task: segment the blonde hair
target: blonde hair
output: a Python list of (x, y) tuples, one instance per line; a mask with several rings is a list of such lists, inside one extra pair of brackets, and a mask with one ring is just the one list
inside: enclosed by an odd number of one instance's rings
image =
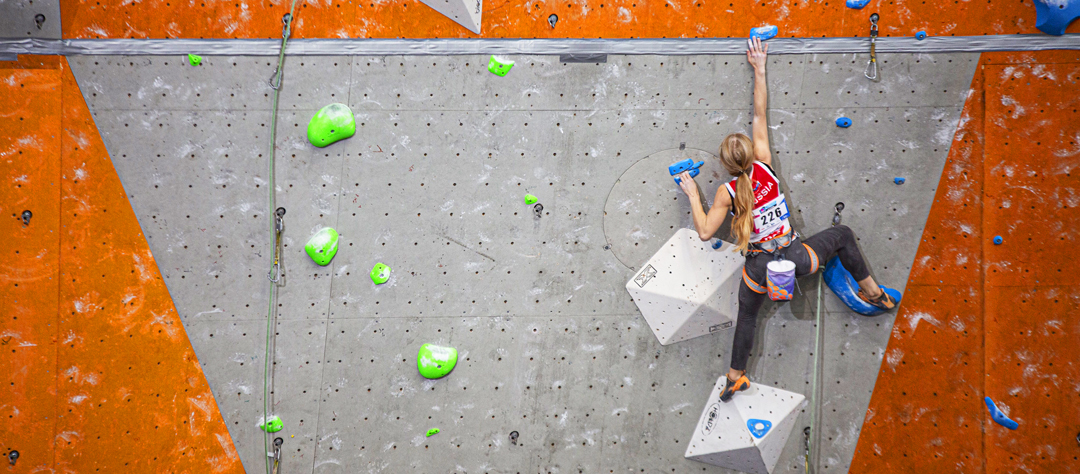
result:
[(724, 168), (733, 176), (738, 178), (735, 186), (736, 192), (733, 200), (734, 220), (731, 229), (731, 234), (736, 240), (736, 251), (745, 251), (748, 247), (753, 228), (752, 212), (754, 203), (751, 177), (753, 160), (752, 141), (746, 134), (736, 133), (726, 137), (721, 144), (719, 150), (719, 159)]

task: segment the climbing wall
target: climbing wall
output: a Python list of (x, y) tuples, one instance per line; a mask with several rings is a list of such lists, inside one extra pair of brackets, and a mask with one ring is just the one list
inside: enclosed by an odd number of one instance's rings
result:
[[(1075, 334), (1080, 330), (1078, 280), (1067, 264), (1076, 260), (1074, 229), (1080, 224), (1077, 171), (1080, 166), (1080, 122), (1076, 113), (1080, 103), (1080, 56), (1073, 52), (983, 54), (942, 179), (954, 185), (939, 188), (909, 283), (909, 291), (894, 326), (853, 466), (853, 472), (920, 471), (933, 466), (961, 472), (1072, 472), (1077, 470), (1078, 397)], [(1014, 432), (992, 422), (981, 398), (988, 395), (1020, 428)]]
[(18, 472), (59, 471), (166, 471), (239, 472), (243, 469), (149, 248), (65, 58), (41, 57), (0, 64), (0, 100), (13, 106), (0, 119), (0, 172), (6, 179), (2, 188), (3, 235), (14, 237), (5, 244), (6, 259), (0, 271), (3, 294), (2, 344), (11, 354), (4, 359), (3, 411), (8, 420), (1, 432), (3, 455), (19, 454), (13, 463)]
[[(656, 219), (647, 227), (611, 235), (603, 229), (634, 229), (621, 220), (638, 214), (685, 216), (685, 202), (664, 171), (621, 196), (624, 214), (604, 212), (617, 181), (640, 160), (664, 150), (686, 147), (714, 151), (725, 134), (749, 128), (751, 77), (743, 56), (611, 56), (601, 63), (565, 64), (551, 56), (521, 57), (505, 79), (486, 72), (487, 57), (302, 57), (287, 58), (277, 145), (278, 204), (286, 207), (285, 284), (280, 291), (273, 404), (285, 422), (286, 466), (306, 472), (409, 466), (420, 471), (693, 470), (713, 468), (682, 459), (688, 440), (714, 381), (728, 366), (730, 332), (661, 347), (623, 288), (639, 263), (622, 262), (611, 248), (631, 242), (650, 256), (684, 221)], [(271, 59), (207, 56), (199, 68), (173, 57), (87, 57), (73, 59), (74, 68), (248, 471), (262, 469), (262, 437), (254, 425), (261, 413), (262, 365), (270, 248), (266, 198)], [(882, 56), (883, 80), (873, 84), (862, 77), (865, 55), (774, 56), (770, 61), (772, 143), (798, 228), (809, 234), (828, 227), (834, 202), (846, 201), (845, 222), (855, 229), (879, 279), (903, 289), (977, 60), (976, 54)], [(865, 319), (826, 299), (822, 305), (825, 330), (822, 472), (845, 472), (851, 457), (891, 326), (891, 316)], [(795, 302), (764, 308), (750, 371), (757, 382), (804, 394), (810, 392), (817, 281), (806, 278)], [(333, 101), (349, 104), (357, 118), (357, 136), (319, 150), (306, 143), (305, 126), (317, 109)], [(425, 381), (416, 374), (415, 352), (425, 342), (453, 345), (462, 352), (458, 368), (445, 380)], [(330, 267), (317, 267), (302, 251), (303, 242), (324, 225), (341, 232), (340, 250)], [(781, 472), (803, 472), (802, 435), (790, 438), (779, 463)], [(366, 274), (377, 261), (393, 267), (390, 283), (375, 287)], [(538, 196), (545, 209), (539, 218), (521, 201), (526, 192)], [(711, 198), (723, 176), (703, 176), (701, 183)], [(832, 122), (843, 114), (856, 121), (851, 129), (838, 129)], [(443, 431), (430, 439), (422, 434), (435, 426)]]

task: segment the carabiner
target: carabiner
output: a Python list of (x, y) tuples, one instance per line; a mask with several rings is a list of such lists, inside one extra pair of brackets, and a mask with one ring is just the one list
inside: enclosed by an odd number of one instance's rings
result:
[(870, 36), (871, 41), (870, 56), (867, 66), (864, 72), (865, 77), (871, 80), (878, 80), (878, 67), (876, 59), (876, 42), (878, 35), (878, 25), (879, 15), (875, 13), (870, 16), (871, 25)]
[(834, 207), (834, 215), (832, 219), (832, 226), (836, 226), (841, 224), (842, 216), (841, 218), (841, 213), (845, 206), (843, 202), (837, 202)]

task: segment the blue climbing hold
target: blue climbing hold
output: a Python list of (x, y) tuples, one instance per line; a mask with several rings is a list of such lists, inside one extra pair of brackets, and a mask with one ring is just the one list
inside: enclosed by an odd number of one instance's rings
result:
[(923, 40), (927, 38), (927, 33), (924, 31), (918, 31), (915, 36), (917, 40)]
[(1034, 4), (1036, 9), (1036, 28), (1045, 33), (1051, 35), (1060, 36), (1064, 34), (1067, 27), (1070, 23), (1080, 16), (1080, 2), (1067, 0), (1034, 0)]
[(1003, 238), (999, 235), (1000, 236), (995, 236), (993, 239), (993, 243), (996, 245), (1001, 245), (1003, 242)]
[[(823, 277), (828, 287), (839, 299), (853, 311), (866, 316), (876, 316), (886, 311), (868, 303), (858, 297), (858, 284), (849, 272), (844, 267), (837, 256), (828, 261)], [(893, 297), (898, 305), (901, 301), (902, 295), (899, 291), (879, 285), (883, 290)]]
[(899, 185), (901, 185), (905, 183), (906, 182), (905, 178), (901, 177), (897, 177), (895, 178), (894, 179), (894, 184)]
[(756, 438), (760, 439), (765, 436), (772, 426), (772, 423), (766, 420), (756, 419), (747, 419), (747, 426), (751, 434)]
[(846, 117), (841, 117), (837, 119), (836, 120), (836, 125), (841, 128), (847, 128), (851, 126), (853, 122), (852, 121), (852, 120)]
[[(669, 165), (669, 173), (672, 177), (684, 172), (688, 171), (691, 178), (695, 177), (699, 175), (701, 166), (705, 163), (703, 161), (695, 162), (690, 159), (684, 159), (682, 161)], [(682, 179), (675, 177), (674, 180), (676, 184), (680, 184)]]
[(848, 8), (857, 9), (861, 9), (868, 5), (871, 0), (847, 0), (846, 5)]
[(1015, 430), (1018, 429), (1018, 423), (1010, 419), (996, 407), (996, 405), (991, 398), (988, 396), (983, 399), (991, 415), (993, 421), (1011, 430)]
[(752, 28), (750, 34), (750, 38), (758, 38), (763, 41), (770, 39), (774, 37), (778, 34), (778, 27), (774, 25), (767, 25), (760, 27)]

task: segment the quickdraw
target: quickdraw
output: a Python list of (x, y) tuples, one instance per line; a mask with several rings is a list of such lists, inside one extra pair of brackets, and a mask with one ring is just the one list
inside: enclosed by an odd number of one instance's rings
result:
[(271, 282), (277, 283), (281, 280), (280, 259), (282, 252), (282, 244), (281, 239), (284, 229), (284, 224), (283, 217), (287, 211), (284, 207), (280, 207), (275, 210), (274, 227), (275, 239), (273, 254), (273, 264), (271, 269), (267, 276)]
[(279, 90), (281, 83), (281, 75), (283, 64), (283, 58), (287, 42), (291, 34), (291, 28), (292, 14), (288, 13), (283, 16), (282, 20), (283, 24), (281, 49), (280, 47), (278, 66), (269, 81), (270, 87), (275, 90)]
[(272, 474), (278, 474), (279, 472), (281, 456), (281, 448), (284, 441), (282, 437), (277, 437), (274, 441), (274, 450), (270, 453), (268, 453), (268, 457), (273, 458), (273, 463)]
[(867, 78), (871, 80), (878, 80), (878, 65), (876, 59), (876, 41), (878, 37), (878, 25), (879, 15), (875, 13), (870, 16), (871, 25), (870, 36), (871, 41), (870, 56), (864, 75)]

